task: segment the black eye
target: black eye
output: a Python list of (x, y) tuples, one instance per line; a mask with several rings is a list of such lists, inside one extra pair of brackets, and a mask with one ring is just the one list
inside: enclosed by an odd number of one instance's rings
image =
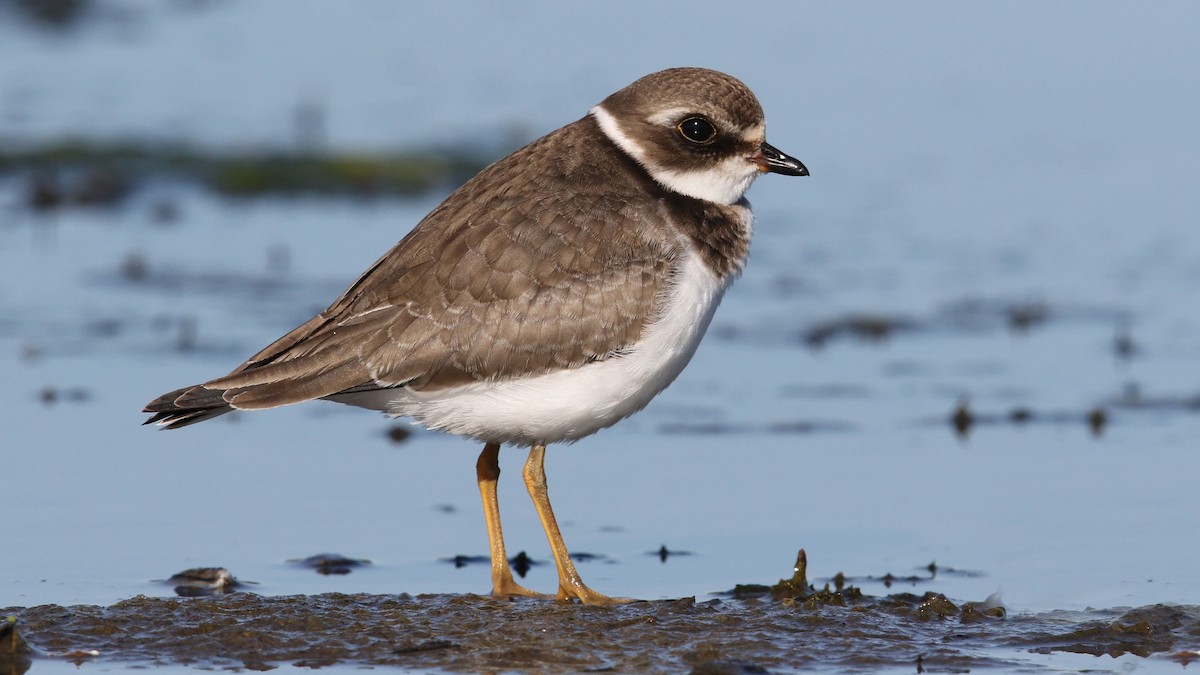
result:
[(701, 117), (689, 117), (678, 124), (677, 128), (683, 137), (692, 142), (699, 144), (707, 144), (712, 142), (715, 138), (717, 134), (716, 130), (712, 124), (707, 120)]

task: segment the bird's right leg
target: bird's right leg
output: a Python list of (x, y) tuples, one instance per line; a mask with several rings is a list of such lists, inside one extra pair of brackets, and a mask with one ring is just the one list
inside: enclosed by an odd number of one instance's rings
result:
[(500, 472), (498, 461), (500, 445), (496, 443), (486, 444), (477, 461), (477, 479), (482, 499), (489, 538), (493, 589), (492, 594), (499, 597), (519, 596), (538, 597), (547, 597), (526, 588), (515, 582), (506, 554), (498, 506), (497, 485)]

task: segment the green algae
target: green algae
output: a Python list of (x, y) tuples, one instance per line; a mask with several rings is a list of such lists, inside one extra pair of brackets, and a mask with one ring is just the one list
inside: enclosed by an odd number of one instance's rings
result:
[(106, 204), (118, 201), (134, 186), (150, 179), (193, 182), (222, 195), (238, 197), (304, 194), (368, 196), (414, 196), (462, 183), (495, 159), (470, 148), (423, 149), (410, 151), (350, 152), (289, 151), (272, 149), (227, 150), (134, 140), (108, 142), (82, 139), (61, 139), (33, 147), (0, 149), (0, 175), (19, 173), (32, 175), (26, 199), (32, 208), (51, 208), (66, 204)]

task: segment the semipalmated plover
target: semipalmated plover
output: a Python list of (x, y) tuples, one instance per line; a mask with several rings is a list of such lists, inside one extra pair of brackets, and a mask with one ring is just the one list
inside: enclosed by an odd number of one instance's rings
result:
[(532, 446), (523, 475), (555, 556), (559, 578), (558, 598), (601, 604), (615, 602), (583, 584), (564, 545), (547, 496), (543, 457), (547, 443), (578, 440), (637, 412), (676, 378), (694, 353), (726, 288), (741, 271), (750, 246), (752, 215), (744, 194), (760, 173), (807, 176), (805, 165), (767, 144), (761, 104), (743, 83), (727, 74), (700, 68), (675, 68), (647, 75), (595, 105), (583, 118), (545, 136), (492, 165), (454, 192), (360, 277), (329, 308), (259, 352), (228, 375), (165, 394), (146, 406), (150, 423), (177, 429), (230, 411), (264, 409), (316, 399), (326, 399), (412, 418), (423, 426), (477, 439), (485, 444), (476, 466), (491, 548), (494, 595), (539, 595), (515, 583), (505, 553), (496, 493), (501, 444)]

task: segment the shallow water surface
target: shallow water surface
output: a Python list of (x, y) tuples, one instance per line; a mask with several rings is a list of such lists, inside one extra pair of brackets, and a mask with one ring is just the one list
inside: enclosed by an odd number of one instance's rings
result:
[[(1034, 17), (977, 5), (762, 6), (763, 16), (727, 17), (737, 41), (673, 39), (653, 27), (670, 24), (704, 35), (723, 6), (648, 5), (643, 16), (589, 9), (592, 33), (571, 30), (581, 16), (548, 3), (468, 12), (369, 2), (352, 11), (228, 1), (147, 10), (119, 2), (64, 35), (0, 21), (0, 137), (25, 146), (64, 136), (165, 138), (215, 150), (291, 144), (297, 101), (326, 101), (325, 145), (336, 148), (450, 145), (498, 148), (573, 120), (612, 89), (647, 71), (687, 62), (733, 71), (761, 93), (775, 145), (807, 162), (814, 176), (789, 182), (768, 175), (750, 191), (758, 218), (750, 265), (728, 294), (691, 366), (641, 414), (574, 445), (551, 447), (547, 468), (555, 508), (585, 580), (602, 592), (646, 601), (611, 609), (488, 600), (487, 544), (474, 474), (478, 445), (326, 402), (225, 418), (174, 433), (141, 428), (141, 407), (160, 392), (219, 375), (323, 307), (437, 203), (451, 186), (409, 199), (355, 196), (230, 199), (178, 179), (139, 181), (111, 205), (38, 205), (34, 171), (12, 166), (0, 173), (0, 408), (4, 428), (0, 454), (0, 599), (34, 649), (36, 673), (76, 666), (58, 653), (95, 649), (81, 670), (168, 667), (238, 668), (386, 664), (417, 670), (784, 671), (809, 668), (911, 671), (1002, 670), (1181, 670), (1197, 651), (1200, 436), (1200, 235), (1193, 149), (1200, 141), (1190, 80), (1200, 65), (1193, 4), (1160, 3), (1137, 9), (1056, 2)], [(531, 560), (522, 584), (549, 592), (556, 582), (543, 534), (519, 479), (524, 449), (504, 449), (500, 493), (508, 549)], [(867, 596), (844, 607), (721, 594), (740, 585), (776, 583), (803, 547), (816, 588), (843, 577)], [(192, 568), (225, 568), (243, 584), (230, 596), (178, 598), (171, 576)], [(331, 574), (294, 562), (325, 552), (367, 562)], [(998, 596), (1006, 617), (962, 617), (962, 606)], [(561, 59), (509, 48), (500, 37), (532, 35)], [(451, 37), (470, 39), (493, 58), (445, 52)], [(606, 36), (619, 36), (624, 48), (601, 66)], [(796, 54), (747, 50), (745, 45), (793, 45)], [(940, 593), (957, 611), (920, 610)], [(328, 40), (327, 61), (306, 58)]]

